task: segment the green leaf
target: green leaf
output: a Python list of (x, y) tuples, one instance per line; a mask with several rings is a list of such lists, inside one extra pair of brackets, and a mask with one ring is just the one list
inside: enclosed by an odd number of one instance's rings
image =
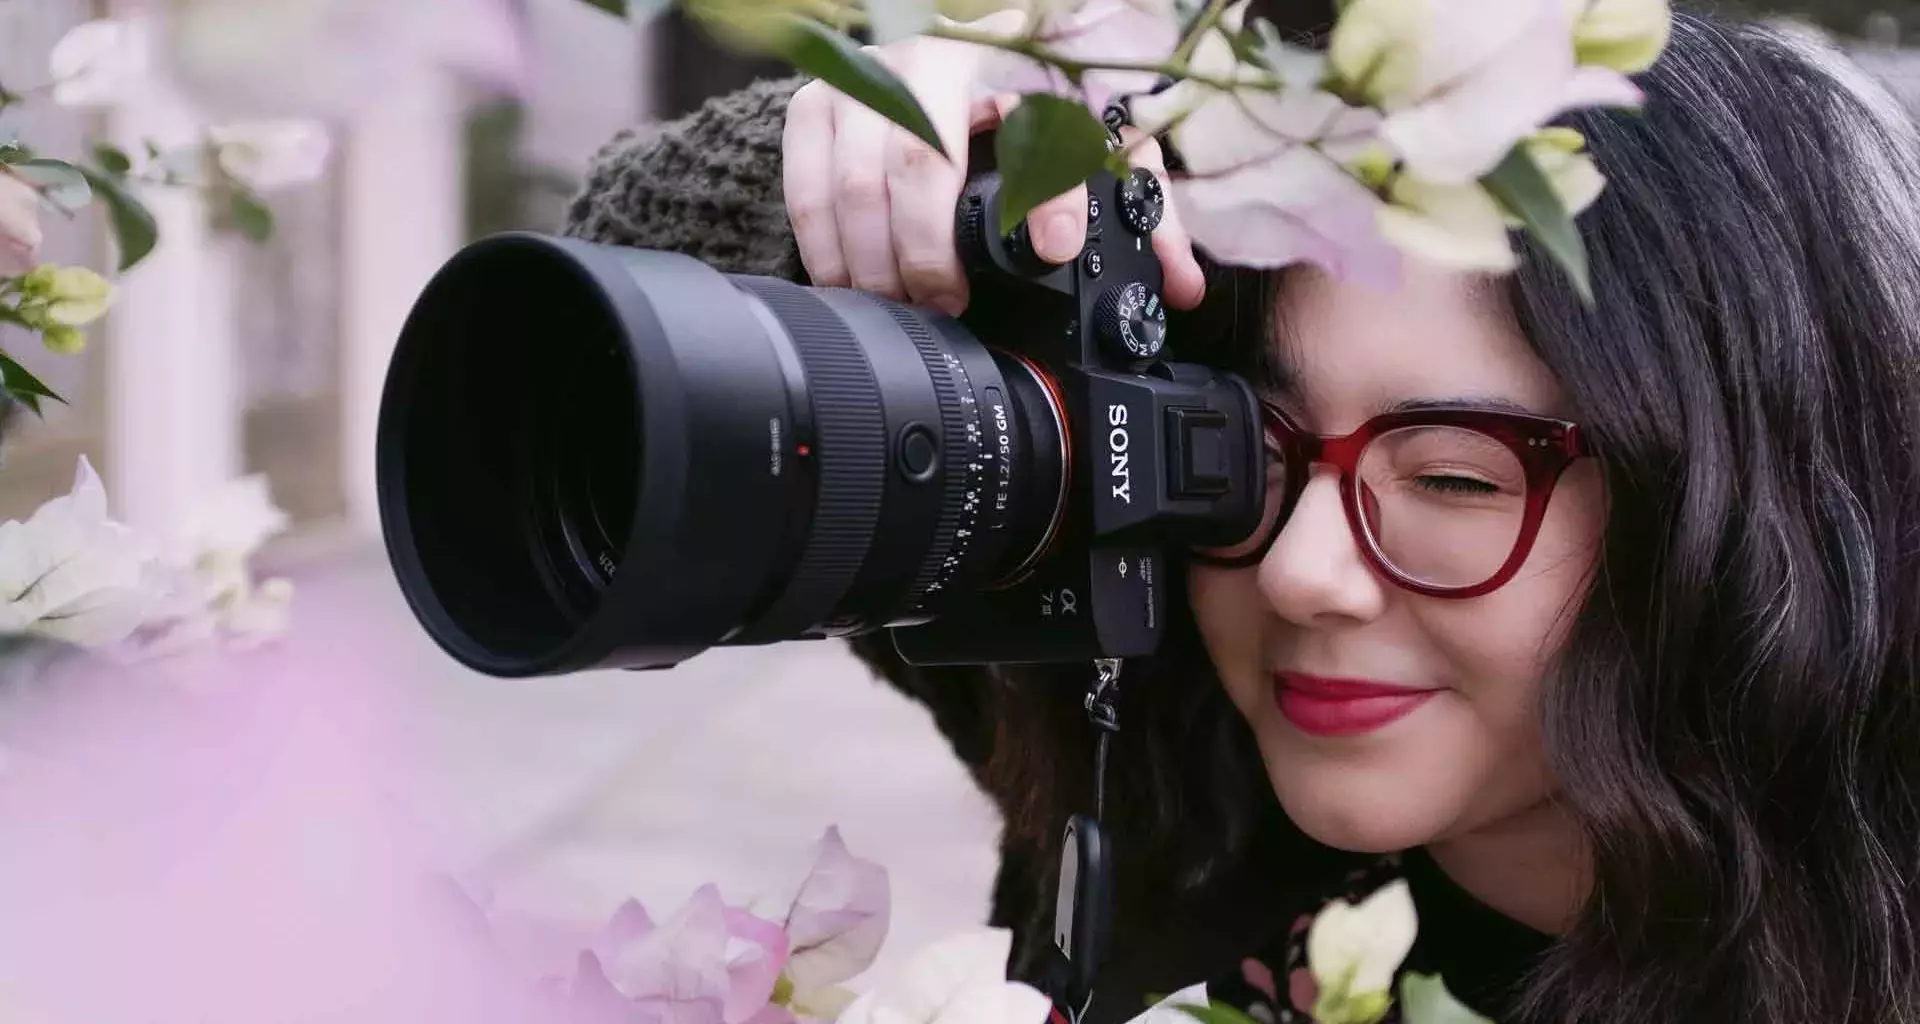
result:
[(13, 174), (37, 188), (48, 202), (68, 212), (79, 211), (92, 201), (92, 192), (84, 172), (80, 168), (63, 161), (45, 158), (32, 158), (12, 164), (10, 168)]
[(32, 158), (32, 150), (16, 139), (10, 139), (3, 144), (0, 144), (0, 164), (11, 165), (17, 164)]
[(65, 404), (65, 400), (9, 356), (0, 352), (0, 386), (38, 416), (42, 416), (41, 398), (47, 398)]
[(1584, 242), (1572, 218), (1544, 172), (1526, 146), (1518, 145), (1480, 182), (1504, 209), (1519, 220), (1569, 276), (1578, 294), (1590, 305), (1593, 300), (1588, 255)]
[(910, 90), (891, 71), (847, 37), (816, 22), (796, 17), (779, 18), (779, 31), (766, 35), (766, 44), (777, 55), (801, 71), (818, 78), (925, 141), (944, 156), (948, 155), (931, 121)]
[(998, 167), (1003, 179), (998, 231), (1011, 231), (1034, 207), (1082, 183), (1105, 163), (1110, 152), (1108, 132), (1080, 101), (1044, 94), (1026, 95), (998, 130), (995, 144)]
[(158, 239), (158, 225), (150, 211), (119, 180), (94, 172), (86, 172), (88, 181), (106, 206), (119, 255), (118, 271), (124, 273), (146, 258), (156, 247)]
[(627, 6), (625, 0), (584, 0), (588, 5), (620, 17), (625, 17)]
[(1205, 1024), (1259, 1024), (1256, 1020), (1244, 1012), (1234, 1008), (1218, 1004), (1210, 1004), (1206, 1006), (1181, 1005), (1173, 1008)]
[(1461, 1004), (1447, 989), (1440, 976), (1413, 973), (1409, 972), (1402, 977), (1400, 998), (1402, 1019), (1407, 1024), (1493, 1024), (1493, 1022)]
[(250, 193), (241, 189), (233, 189), (230, 194), (228, 212), (232, 223), (245, 237), (257, 243), (265, 242), (272, 237), (275, 221), (271, 209)]
[(106, 174), (117, 177), (128, 175), (132, 168), (132, 160), (124, 150), (110, 144), (100, 143), (94, 145), (93, 152), (96, 162)]

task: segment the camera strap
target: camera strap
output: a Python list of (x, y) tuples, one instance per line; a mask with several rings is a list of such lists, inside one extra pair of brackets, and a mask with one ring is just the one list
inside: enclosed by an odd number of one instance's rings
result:
[(1109, 658), (1094, 661), (1094, 675), (1083, 702), (1090, 723), (1095, 727), (1094, 803), (1092, 815), (1074, 815), (1067, 824), (1062, 846), (1054, 925), (1056, 959), (1049, 989), (1055, 1005), (1054, 1024), (1081, 1024), (1091, 1004), (1095, 981), (1110, 937), (1111, 915), (1112, 850), (1102, 825), (1105, 809), (1106, 771), (1111, 736), (1119, 730), (1117, 707), (1121, 660)]

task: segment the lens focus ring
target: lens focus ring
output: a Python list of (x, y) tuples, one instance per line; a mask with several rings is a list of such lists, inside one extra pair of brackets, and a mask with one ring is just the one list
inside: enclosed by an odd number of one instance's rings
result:
[(866, 356), (845, 323), (815, 295), (798, 285), (770, 278), (734, 277), (735, 284), (764, 301), (787, 330), (807, 374), (813, 400), (819, 472), (814, 523), (789, 585), (756, 625), (755, 634), (789, 638), (819, 624), (803, 620), (836, 606), (851, 586), (864, 561), (879, 518), (886, 466), (885, 423), (877, 382)]

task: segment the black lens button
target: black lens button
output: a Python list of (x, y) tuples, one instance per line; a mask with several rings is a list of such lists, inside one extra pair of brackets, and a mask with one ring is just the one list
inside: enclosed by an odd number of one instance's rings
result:
[(900, 471), (907, 480), (914, 483), (926, 483), (933, 479), (939, 468), (939, 447), (930, 430), (922, 424), (913, 423), (902, 430), (897, 447), (897, 460)]
[(1165, 413), (1169, 453), (1169, 479), (1170, 497), (1176, 500), (1211, 500), (1228, 494), (1230, 483), (1226, 438), (1227, 418), (1223, 413), (1212, 409), (1172, 408)]

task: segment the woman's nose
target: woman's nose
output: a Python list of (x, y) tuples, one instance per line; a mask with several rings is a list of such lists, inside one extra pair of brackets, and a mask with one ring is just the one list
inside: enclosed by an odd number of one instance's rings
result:
[(1278, 615), (1300, 626), (1330, 628), (1373, 620), (1383, 611), (1386, 599), (1385, 584), (1372, 569), (1362, 553), (1343, 507), (1338, 474), (1330, 469), (1320, 469), (1303, 490), (1289, 518), (1258, 568), (1260, 588)]

